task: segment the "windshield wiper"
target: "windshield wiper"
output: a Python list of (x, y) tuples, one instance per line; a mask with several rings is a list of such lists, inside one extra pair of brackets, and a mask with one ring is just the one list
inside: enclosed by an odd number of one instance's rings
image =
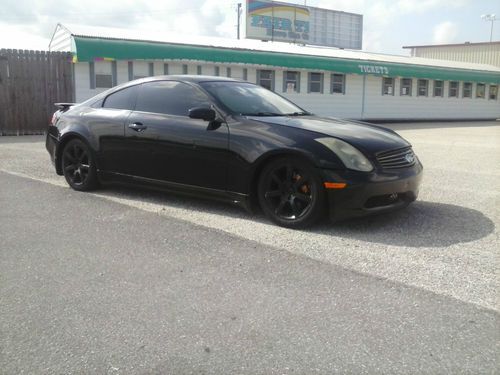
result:
[(302, 111), (301, 112), (297, 112), (289, 113), (285, 114), (288, 116), (304, 116), (311, 115), (311, 113), (310, 112)]
[(258, 112), (256, 113), (241, 113), (242, 116), (284, 116), (286, 115), (281, 113), (265, 112)]

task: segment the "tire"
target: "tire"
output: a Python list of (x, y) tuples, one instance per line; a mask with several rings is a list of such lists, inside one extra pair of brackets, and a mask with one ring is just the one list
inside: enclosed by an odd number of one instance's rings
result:
[(310, 226), (323, 216), (325, 209), (325, 193), (321, 179), (314, 167), (307, 162), (297, 157), (283, 157), (272, 161), (263, 169), (258, 182), (258, 197), (260, 206), (266, 216), (278, 225), (290, 228), (304, 228)]
[(94, 158), (88, 145), (79, 139), (73, 139), (66, 144), (62, 152), (62, 168), (65, 179), (71, 188), (78, 191), (89, 191), (97, 188), (98, 186), (97, 171)]

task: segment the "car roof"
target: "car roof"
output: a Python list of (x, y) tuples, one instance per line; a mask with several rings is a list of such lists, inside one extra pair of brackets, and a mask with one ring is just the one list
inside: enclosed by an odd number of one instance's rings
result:
[(241, 80), (225, 77), (218, 76), (198, 75), (163, 75), (161, 76), (155, 76), (151, 77), (143, 78), (144, 82), (150, 81), (167, 80), (174, 80), (184, 82), (188, 82), (197, 83), (211, 81), (209, 82), (217, 81), (241, 82)]

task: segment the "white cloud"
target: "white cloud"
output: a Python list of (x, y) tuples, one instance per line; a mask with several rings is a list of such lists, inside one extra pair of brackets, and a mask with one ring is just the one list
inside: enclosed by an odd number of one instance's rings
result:
[(433, 42), (436, 44), (444, 44), (454, 42), (458, 34), (458, 29), (457, 25), (450, 21), (446, 21), (437, 25), (433, 30)]
[(470, 0), (411, 0), (398, 0), (397, 6), (401, 12), (407, 14), (424, 13), (437, 8), (444, 9), (451, 7), (461, 7), (472, 1)]

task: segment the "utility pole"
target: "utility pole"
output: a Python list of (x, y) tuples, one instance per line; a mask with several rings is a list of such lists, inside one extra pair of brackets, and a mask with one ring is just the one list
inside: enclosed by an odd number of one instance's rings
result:
[(237, 38), (239, 41), (240, 37), (240, 20), (242, 9), (241, 10), (242, 4), (243, 3), (238, 3), (237, 6)]
[(493, 30), (494, 22), (498, 20), (495, 14), (484, 14), (486, 15), (481, 15), (481, 17), (483, 20), (491, 22), (490, 38), (490, 42), (492, 42)]

